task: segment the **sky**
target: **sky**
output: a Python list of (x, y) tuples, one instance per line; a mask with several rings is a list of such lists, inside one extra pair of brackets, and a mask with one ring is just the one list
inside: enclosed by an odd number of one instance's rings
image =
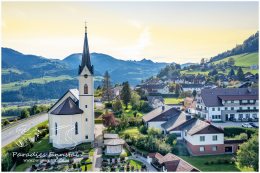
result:
[(39, 55), (48, 58), (62, 59), (73, 53), (78, 53), (83, 51), (84, 27), (86, 20), (90, 52), (95, 52), (108, 54), (118, 59), (131, 60), (151, 59), (156, 62), (175, 62), (179, 63), (198, 62), (203, 58), (209, 58), (234, 47), (238, 44), (242, 44), (243, 41), (258, 30), (258, 2), (217, 2), (2, 2), (2, 47), (8, 47), (26, 54), (30, 54)]

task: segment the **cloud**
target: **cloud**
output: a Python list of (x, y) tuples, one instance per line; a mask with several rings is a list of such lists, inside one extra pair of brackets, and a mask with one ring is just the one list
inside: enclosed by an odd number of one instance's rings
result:
[(129, 57), (134, 57), (132, 58), (140, 57), (143, 53), (144, 49), (151, 45), (151, 33), (149, 27), (144, 27), (146, 28), (143, 28), (139, 35), (139, 36), (136, 40), (136, 42), (132, 45), (130, 45), (124, 48), (121, 49), (122, 53)]

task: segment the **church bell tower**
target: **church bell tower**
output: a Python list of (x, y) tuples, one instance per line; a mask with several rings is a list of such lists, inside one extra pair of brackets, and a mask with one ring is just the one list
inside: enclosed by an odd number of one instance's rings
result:
[(87, 33), (87, 26), (85, 26), (85, 34), (83, 50), (81, 64), (79, 67), (78, 75), (79, 85), (79, 108), (84, 111), (82, 118), (82, 137), (82, 141), (87, 142), (93, 142), (94, 140), (94, 84), (93, 80), (94, 78), (94, 72), (93, 65), (91, 65), (89, 49)]

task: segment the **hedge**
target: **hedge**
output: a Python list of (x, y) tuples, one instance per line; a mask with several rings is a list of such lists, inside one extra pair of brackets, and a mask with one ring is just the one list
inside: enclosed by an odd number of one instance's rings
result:
[(101, 119), (95, 119), (95, 124), (102, 124), (103, 122), (103, 120)]
[(246, 133), (248, 135), (249, 139), (253, 133), (254, 134), (258, 129), (251, 128), (235, 127), (224, 127), (224, 135), (228, 137), (233, 137), (237, 135), (240, 135), (242, 133)]

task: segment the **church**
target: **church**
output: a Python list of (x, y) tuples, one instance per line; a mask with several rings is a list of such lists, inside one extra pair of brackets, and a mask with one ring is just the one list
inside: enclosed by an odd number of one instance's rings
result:
[(87, 30), (85, 25), (85, 34), (81, 65), (79, 65), (78, 75), (78, 79), (79, 85), (78, 89), (70, 89), (52, 106), (48, 112), (49, 126), (49, 143), (52, 143), (53, 147), (58, 149), (75, 147), (76, 145), (87, 142), (94, 142), (94, 82), (93, 84), (94, 72), (93, 65), (91, 65), (89, 49), (88, 43)]

